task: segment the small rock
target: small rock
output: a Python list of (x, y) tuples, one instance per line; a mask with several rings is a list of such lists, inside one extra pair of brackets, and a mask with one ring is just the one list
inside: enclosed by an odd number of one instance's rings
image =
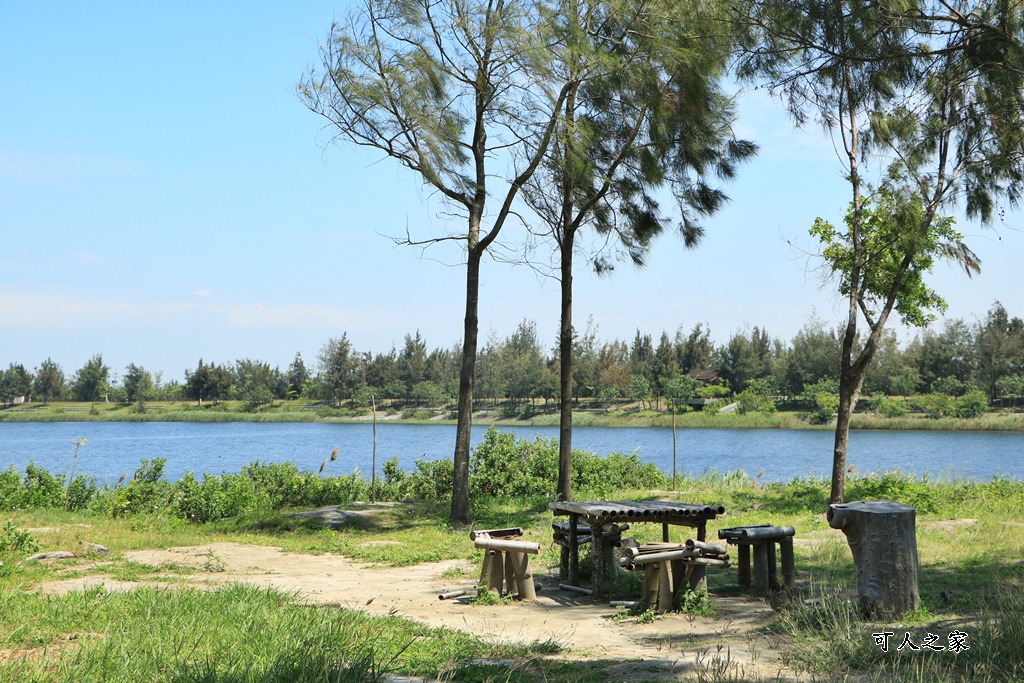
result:
[(109, 550), (107, 547), (97, 544), (81, 541), (80, 544), (86, 552), (94, 553), (102, 555), (108, 554)]
[(38, 553), (25, 558), (25, 561), (36, 561), (46, 559), (72, 559), (77, 557), (75, 554), (69, 551), (53, 551), (49, 552)]

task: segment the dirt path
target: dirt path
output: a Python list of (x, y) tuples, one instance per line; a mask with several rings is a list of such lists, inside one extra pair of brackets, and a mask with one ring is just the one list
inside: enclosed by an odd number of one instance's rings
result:
[[(570, 660), (599, 660), (607, 664), (610, 681), (684, 679), (698, 667), (720, 666), (727, 660), (733, 674), (791, 677), (766, 637), (754, 631), (771, 612), (762, 602), (730, 597), (713, 597), (719, 615), (716, 619), (670, 615), (648, 624), (616, 623), (610, 618), (614, 610), (590, 598), (561, 591), (555, 586), (544, 585), (535, 602), (493, 606), (470, 605), (468, 599), (438, 600), (441, 592), (472, 588), (479, 568), (464, 561), (448, 561), (401, 568), (368, 567), (336, 555), (309, 555), (285, 552), (277, 548), (237, 543), (218, 543), (207, 546), (126, 552), (125, 559), (158, 567), (167, 564), (195, 567), (196, 573), (184, 577), (196, 585), (214, 586), (230, 582), (241, 582), (293, 592), (303, 602), (328, 604), (380, 614), (395, 614), (434, 626), (465, 630), (492, 641), (556, 641)], [(117, 581), (101, 575), (45, 583), (40, 589), (57, 593), (100, 585), (109, 590), (128, 590), (141, 584)], [(440, 574), (458, 566), (466, 572), (458, 579), (442, 579)], [(145, 581), (145, 585), (163, 585), (158, 573)]]

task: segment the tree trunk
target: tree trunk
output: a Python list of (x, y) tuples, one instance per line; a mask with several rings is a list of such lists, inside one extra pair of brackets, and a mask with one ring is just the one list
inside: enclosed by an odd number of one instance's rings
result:
[(467, 251), (467, 283), (463, 346), (460, 370), (459, 396), (457, 408), (458, 412), (453, 474), (452, 502), (449, 522), (454, 525), (468, 524), (470, 520), (469, 507), (469, 471), (475, 365), (477, 351), (478, 329), (479, 274), (481, 253), (473, 247)]
[(920, 603), (918, 584), (918, 559), (916, 541), (916, 510), (912, 507), (891, 501), (858, 501), (830, 506), (827, 515), (830, 527), (842, 530), (846, 536), (853, 555), (857, 576), (859, 600), (866, 615), (873, 616), (895, 617), (918, 608)]
[(837, 414), (837, 420), (834, 441), (833, 464), (831, 481), (830, 504), (839, 504), (844, 501), (847, 457), (849, 437), (849, 428), (851, 416), (855, 405), (855, 396), (854, 387), (849, 386), (850, 380), (845, 374), (841, 377), (839, 390), (840, 398)]
[(561, 316), (559, 346), (560, 360), (560, 415), (559, 438), (559, 462), (557, 500), (571, 501), (571, 468), (572, 434), (573, 335), (572, 318), (572, 276), (574, 231), (569, 229), (563, 237), (561, 248)]

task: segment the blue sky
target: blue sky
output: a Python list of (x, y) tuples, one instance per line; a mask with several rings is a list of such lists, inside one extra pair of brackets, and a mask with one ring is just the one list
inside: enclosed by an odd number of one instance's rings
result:
[[(310, 365), (327, 339), (346, 333), (359, 350), (384, 351), (418, 328), (431, 346), (453, 346), (461, 337), (465, 278), (456, 251), (443, 247), (423, 253), (393, 244), (385, 235), (437, 236), (448, 228), (442, 206), (406, 171), (379, 156), (349, 147), (324, 147), (320, 121), (300, 104), (292, 92), (333, 18), (345, 14), (345, 3), (302, 2), (0, 3), (0, 367), (16, 361), (33, 368), (50, 356), (70, 375), (96, 352), (118, 373), (133, 362), (177, 380), (201, 358), (219, 364), (250, 357), (285, 367), (299, 351)], [(576, 277), (576, 319), (580, 326), (592, 315), (601, 339), (631, 338), (637, 328), (653, 335), (706, 322), (720, 343), (737, 329), (757, 325), (787, 342), (814, 311), (830, 324), (840, 319), (842, 305), (820, 283), (799, 247), (807, 247), (807, 229), (817, 216), (839, 222), (849, 197), (832, 143), (816, 129), (794, 132), (781, 107), (758, 91), (741, 94), (738, 132), (761, 145), (761, 153), (726, 190), (733, 201), (707, 224), (707, 238), (699, 249), (686, 252), (673, 236), (664, 236), (643, 272), (623, 264), (614, 276), (598, 278), (582, 268)], [(1024, 245), (1019, 213), (990, 228), (959, 224), (983, 262), (983, 275), (972, 280), (941, 264), (930, 281), (950, 302), (949, 316), (974, 320), (1000, 299), (1013, 315), (1024, 315), (1017, 261)], [(554, 347), (559, 285), (524, 267), (486, 262), (481, 293), (481, 336), (507, 336), (524, 317), (536, 321), (542, 340)], [(515, 243), (522, 228), (513, 225), (504, 238)]]

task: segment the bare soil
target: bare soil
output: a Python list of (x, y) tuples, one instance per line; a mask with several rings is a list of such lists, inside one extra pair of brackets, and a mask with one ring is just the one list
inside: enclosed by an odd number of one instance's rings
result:
[[(211, 588), (234, 581), (289, 591), (304, 603), (330, 605), (378, 614), (395, 614), (433, 626), (464, 630), (492, 641), (557, 641), (566, 659), (599, 663), (612, 681), (682, 680), (692, 677), (696, 670), (727, 666), (732, 676), (796, 679), (781, 663), (776, 641), (757, 631), (772, 612), (764, 602), (747, 598), (711, 596), (718, 613), (714, 619), (673, 613), (650, 623), (613, 622), (614, 609), (589, 597), (560, 591), (555, 582), (545, 581), (535, 601), (492, 606), (470, 605), (480, 567), (465, 561), (449, 561), (398, 568), (367, 566), (334, 554), (312, 555), (285, 552), (278, 548), (238, 543), (218, 543), (206, 546), (144, 550), (124, 553), (125, 559), (158, 567), (173, 565), (180, 568), (164, 580), (160, 573), (147, 575), (145, 582), (117, 581), (101, 574), (44, 583), (39, 590), (58, 593), (102, 585), (107, 591), (128, 590), (141, 585), (180, 585), (182, 579), (193, 585)], [(439, 600), (440, 593), (465, 589), (469, 596), (453, 600)], [(441, 579), (457, 573), (456, 567), (463, 572), (457, 579)], [(196, 570), (191, 574), (181, 574), (181, 566)]]

